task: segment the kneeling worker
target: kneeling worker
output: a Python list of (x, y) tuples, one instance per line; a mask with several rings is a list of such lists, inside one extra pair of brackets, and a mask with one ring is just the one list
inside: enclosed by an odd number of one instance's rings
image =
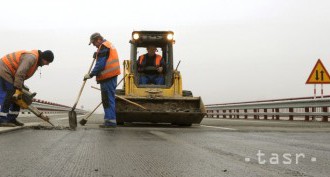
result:
[(12, 98), (17, 97), (21, 95), (24, 81), (30, 78), (35, 72), (39, 66), (49, 65), (49, 63), (53, 62), (54, 56), (52, 51), (48, 50), (43, 52), (39, 50), (34, 50), (30, 51), (19, 51), (8, 54), (1, 58), (0, 63), (0, 126), (14, 127), (17, 126), (23, 126), (24, 124), (16, 120), (20, 111), (20, 107), (16, 104), (14, 102)]

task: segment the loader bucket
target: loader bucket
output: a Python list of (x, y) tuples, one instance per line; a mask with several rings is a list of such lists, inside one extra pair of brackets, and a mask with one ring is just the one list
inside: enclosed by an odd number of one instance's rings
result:
[(163, 123), (170, 123), (176, 125), (184, 125), (189, 126), (192, 124), (199, 124), (202, 120), (206, 113), (204, 105), (200, 97), (190, 97), (168, 98), (155, 98), (137, 97), (123, 96), (127, 99), (143, 106), (148, 110), (145, 110), (119, 99), (116, 99), (116, 109), (117, 123), (122, 124), (125, 122), (140, 122)]

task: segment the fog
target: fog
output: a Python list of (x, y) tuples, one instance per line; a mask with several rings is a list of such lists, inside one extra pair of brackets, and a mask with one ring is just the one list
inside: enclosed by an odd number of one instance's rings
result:
[[(90, 35), (95, 32), (99, 32), (116, 46), (120, 59), (120, 63), (130, 58), (130, 48), (129, 41), (133, 30), (172, 30), (175, 34), (174, 59), (175, 65), (181, 60), (179, 68), (183, 78), (183, 89), (192, 91), (195, 96), (201, 96), (205, 104), (233, 102), (308, 96), (313, 96), (313, 85), (304, 85), (319, 57), (327, 69), (330, 70), (330, 34), (330, 2), (319, 0), (314, 1), (304, 0), (226, 0), (221, 1), (207, 0), (194, 2), (190, 1), (152, 1), (148, 0), (136, 1), (108, 1), (104, 0), (82, 1), (45, 1), (37, 0), (23, 1), (13, 0), (1, 2), (2, 11), (0, 17), (0, 54), (3, 56), (14, 51), (38, 49), (43, 50), (52, 50), (56, 56), (54, 62), (48, 66), (43, 67), (37, 71), (33, 77), (25, 82), (32, 90), (38, 93), (37, 98), (71, 106), (73, 105), (83, 81), (83, 77), (86, 73), (92, 61), (92, 56), (96, 48), (88, 45)], [(98, 86), (94, 78), (87, 82), (78, 106), (91, 110), (101, 101), (100, 93), (90, 86)], [(329, 85), (324, 85), (325, 94), (329, 95), (330, 90)], [(120, 74), (118, 81), (122, 78)]]

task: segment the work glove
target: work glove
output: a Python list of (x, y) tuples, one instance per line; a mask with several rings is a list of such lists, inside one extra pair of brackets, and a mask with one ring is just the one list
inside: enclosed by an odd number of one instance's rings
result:
[(92, 78), (89, 73), (85, 75), (83, 80), (86, 81), (87, 79), (91, 79)]
[(22, 98), (23, 92), (21, 91), (22, 90), (16, 89), (14, 95), (12, 96), (14, 100), (18, 100)]
[(159, 73), (162, 73), (163, 69), (163, 67), (158, 67), (157, 70)]

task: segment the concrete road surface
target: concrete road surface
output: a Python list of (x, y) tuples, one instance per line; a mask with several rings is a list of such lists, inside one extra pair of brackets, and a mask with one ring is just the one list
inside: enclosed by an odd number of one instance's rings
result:
[[(51, 117), (52, 121), (59, 126), (55, 129), (43, 129), (43, 127), (27, 128), (20, 129), (0, 134), (0, 176), (38, 176), (43, 177), (50, 176), (67, 177), (84, 176), (153, 176), (243, 176), (259, 177), (272, 176), (306, 176), (325, 177), (330, 175), (330, 123), (291, 121), (238, 120), (218, 119), (204, 119), (201, 126), (197, 125), (190, 127), (180, 127), (163, 124), (128, 124), (112, 129), (101, 129), (97, 126), (102, 123), (102, 115), (94, 115), (84, 127), (78, 127), (77, 131), (71, 131), (67, 129), (68, 123), (66, 115)], [(32, 125), (40, 124), (39, 119), (35, 118), (21, 118), (19, 119)]]

